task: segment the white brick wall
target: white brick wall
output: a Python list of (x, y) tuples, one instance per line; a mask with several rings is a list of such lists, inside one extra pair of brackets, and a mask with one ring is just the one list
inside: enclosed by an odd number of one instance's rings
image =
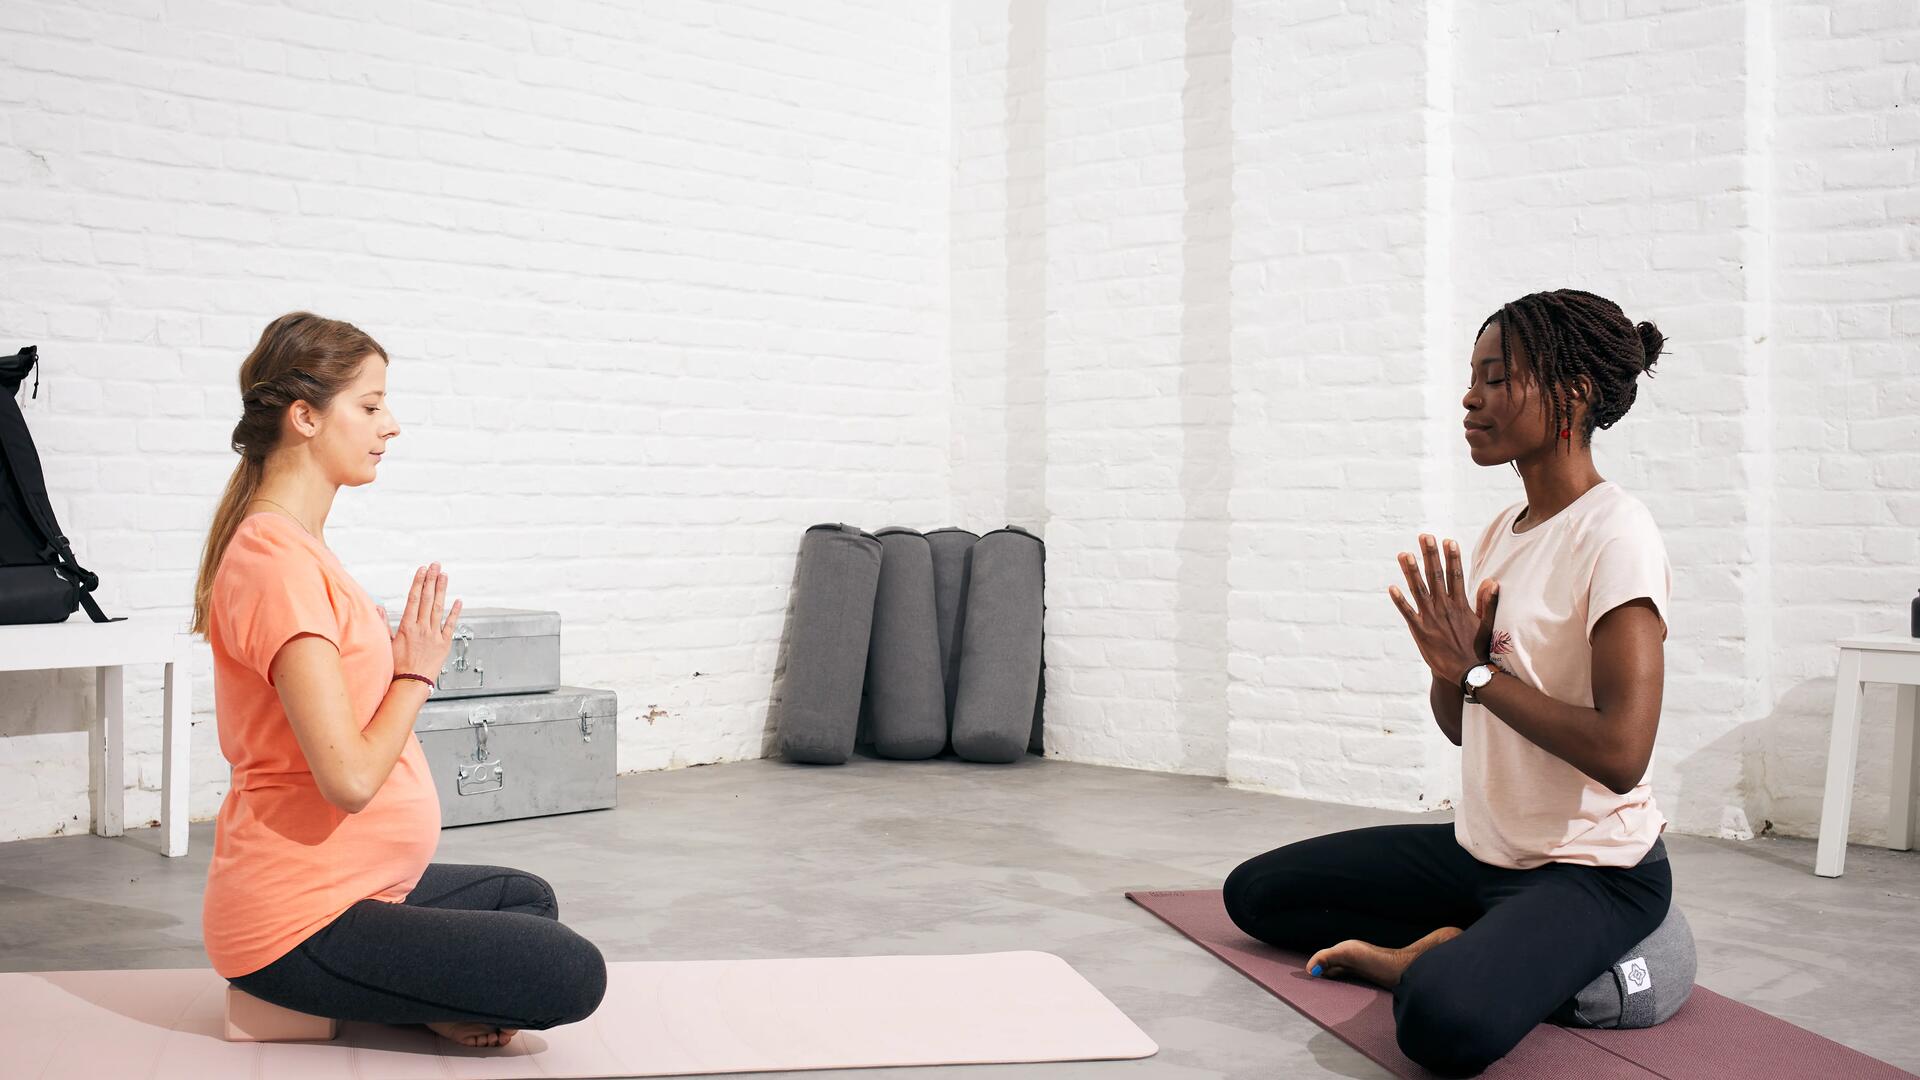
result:
[[(1040, 526), (1049, 542), (1050, 747), (1075, 759), (1207, 773), (1292, 794), (1399, 807), (1441, 806), (1457, 792), (1457, 760), (1425, 716), (1425, 674), (1384, 594), (1397, 552), (1424, 528), (1468, 539), (1520, 490), (1511, 474), (1473, 469), (1452, 434), (1472, 329), (1499, 302), (1540, 287), (1585, 285), (1662, 324), (1673, 346), (1629, 419), (1599, 440), (1601, 468), (1653, 506), (1677, 566), (1657, 790), (1682, 829), (1712, 832), (1728, 806), (1794, 834), (1815, 828), (1836, 636), (1899, 625), (1920, 575), (1920, 197), (1920, 15), (1911, 4), (1753, 0), (1046, 0), (915, 5), (701, 3), (642, 12), (565, 2), (529, 16), (407, 3), (350, 9), (15, 0), (0, 17), (0, 338), (45, 345), (49, 380), (29, 407), (65, 520), (120, 609), (182, 616), (199, 534), (226, 468), (234, 367), (264, 320), (295, 305), (353, 318), (388, 344), (407, 433), (382, 485), (342, 498), (334, 542), (376, 590), (390, 592), (415, 560), (447, 558), (469, 599), (544, 600), (568, 612), (568, 677), (621, 690), (624, 769), (758, 755), (798, 527), (815, 520)], [(84, 824), (83, 678), (0, 675), (0, 836), (43, 834)], [(1854, 837), (1883, 835), (1888, 699), (1871, 694)], [(153, 816), (156, 727), (150, 692), (135, 711), (132, 821)], [(211, 813), (223, 786), (201, 686), (194, 812)]]
[(1405, 630), (1385, 594), (1394, 552), (1406, 547), (1423, 523), (1418, 461), (1426, 430), (1422, 335), (1425, 165), (1423, 130), (1425, 11), (1415, 4), (1309, 5), (1280, 2), (1236, 4), (1233, 76), (1235, 149), (1233, 247), (1233, 456), (1229, 780), (1285, 793), (1379, 805), (1436, 805), (1420, 776), (1437, 734), (1406, 705), (1427, 680), (1404, 646)]
[[(1180, 630), (1199, 604), (1224, 602), (1224, 558), (1206, 568), (1182, 542), (1189, 516), (1186, 395), (1185, 314), (1186, 223), (1183, 89), (1188, 83), (1186, 11), (1181, 3), (1152, 0), (1121, 3), (1055, 2), (1048, 5), (1046, 432), (1050, 690), (1048, 741), (1060, 754), (1081, 760), (1219, 774), (1225, 761), (1218, 703), (1224, 683), (1219, 651), (1187, 649)], [(1215, 708), (1187, 708), (1184, 700), (1213, 679)]]
[[(1108, 5), (1099, 19), (1057, 0), (1046, 11), (1044, 143), (1046, 221), (954, 249), (955, 280), (1015, 251), (1046, 266), (1043, 343), (997, 357), (984, 336), (955, 384), (1044, 369), (1048, 403), (1028, 457), (1045, 465), (1050, 554), (1050, 748), (1066, 756), (1167, 769), (1190, 768), (1192, 740), (1225, 727), (1228, 779), (1305, 796), (1406, 807), (1443, 805), (1457, 790), (1457, 760), (1426, 718), (1423, 668), (1384, 596), (1397, 552), (1424, 528), (1472, 541), (1491, 513), (1521, 496), (1510, 473), (1473, 469), (1453, 432), (1472, 329), (1500, 302), (1539, 287), (1586, 286), (1661, 324), (1673, 346), (1628, 420), (1598, 441), (1601, 470), (1645, 498), (1662, 523), (1677, 570), (1667, 700), (1655, 775), (1664, 805), (1683, 830), (1714, 832), (1728, 807), (1802, 836), (1815, 829), (1836, 636), (1899, 625), (1920, 574), (1920, 406), (1917, 151), (1920, 140), (1920, 10), (1909, 4), (1774, 4), (1766, 0), (1430, 0), (1423, 4), (1243, 1)], [(1214, 592), (1168, 588), (1206, 554), (1207, 504), (1174, 475), (1199, 463), (1230, 478), (1226, 707), (1178, 697), (1179, 656), (1198, 671), (1221, 654), (1201, 616)], [(1227, 154), (1194, 137), (1192, 72), (1209, 21), (1230, 27), (1230, 130)], [(1232, 173), (1226, 326), (1183, 284), (1223, 169)], [(1207, 389), (1171, 377), (1200, 337), (1231, 340), (1232, 414), (1222, 453), (1208, 456)], [(1872, 693), (1854, 837), (1884, 834), (1888, 698)], [(986, 178), (1004, 129), (956, 127), (968, 174)], [(984, 48), (1004, 35), (1005, 7), (967, 3), (956, 18)], [(1006, 301), (954, 292), (955, 340)], [(982, 396), (956, 412), (956, 424), (1016, 427), (1009, 410)], [(1188, 82), (1168, 85), (1177, 33), (1184, 21)], [(982, 462), (956, 441), (956, 493)], [(993, 476), (1021, 470), (1000, 442)], [(956, 66), (956, 98), (979, 81)], [(987, 506), (1007, 489), (980, 485)]]
[[(224, 444), (238, 410), (235, 370), (266, 320), (296, 307), (354, 320), (392, 351), (391, 391), (405, 430), (377, 486), (341, 495), (328, 539), (376, 596), (397, 594), (413, 564), (441, 558), (466, 600), (562, 609), (567, 680), (620, 692), (622, 768), (647, 769), (759, 756), (794, 552), (803, 526), (821, 520), (936, 522), (948, 513), (949, 403), (947, 328), (949, 23), (875, 0), (806, 4), (724, 2), (626, 7), (558, 0), (529, 15), (514, 5), (180, 3), (8, 0), (0, 13), (0, 345), (41, 344), (46, 367), (40, 397), (26, 403), (61, 518), (114, 610), (186, 619), (198, 543), (234, 457)], [(0, 840), (85, 828), (84, 678), (0, 675)], [(136, 674), (128, 822), (157, 817), (157, 675)], [(225, 789), (201, 658), (191, 812), (211, 815)]]
[(1049, 542), (1049, 746), (1079, 760), (1220, 775), (1225, 764), (1226, 518), (1230, 394), (1226, 311), (1229, 266), (1230, 100), (1227, 76), (1232, 31), (1226, 6), (1143, 0), (1131, 3), (955, 4), (954, 495), (962, 521), (981, 527), (1005, 518), (1044, 528)]
[(992, 528), (1016, 517), (1037, 527), (1044, 512), (1045, 441), (1044, 409), (1045, 199), (1045, 4), (993, 9), (976, 3), (952, 4), (952, 157), (949, 338), (952, 373), (951, 480), (955, 522), (974, 529)]
[[(1656, 321), (1673, 343), (1625, 421), (1594, 440), (1599, 470), (1643, 499), (1660, 522), (1675, 573), (1662, 730), (1655, 763), (1655, 790), (1665, 814), (1689, 831), (1718, 829), (1723, 805), (1743, 806), (1748, 785), (1745, 727), (1767, 712), (1767, 637), (1759, 556), (1765, 433), (1742, 424), (1747, 409), (1766, 407), (1756, 351), (1742, 346), (1749, 273), (1741, 258), (1754, 198), (1741, 190), (1748, 143), (1745, 13), (1741, 3), (1693, 3), (1673, 12), (1620, 3), (1546, 4), (1501, 1), (1460, 5), (1457, 41), (1455, 259), (1453, 280), (1460, 345), (1452, 372), (1462, 386), (1470, 334), (1498, 303), (1526, 292), (1563, 285), (1590, 289), (1619, 302), (1631, 318)], [(1461, 453), (1459, 521), (1474, 534), (1497, 507), (1522, 497), (1519, 480), (1506, 470), (1476, 471)]]
[[(1777, 607), (1769, 626), (1776, 643), (1771, 707), (1756, 720), (1752, 751), (1756, 810), (1782, 831), (1810, 835), (1817, 829), (1834, 669), (1833, 639), (1853, 632), (1906, 627), (1907, 603), (1920, 587), (1920, 293), (1920, 191), (1915, 162), (1920, 155), (1920, 8), (1911, 3), (1782, 4), (1775, 18), (1779, 37), (1774, 181), (1775, 347), (1771, 388), (1774, 503), (1771, 584)], [(1880, 841), (1887, 821), (1892, 695), (1884, 686), (1868, 692), (1853, 819), (1855, 838)]]

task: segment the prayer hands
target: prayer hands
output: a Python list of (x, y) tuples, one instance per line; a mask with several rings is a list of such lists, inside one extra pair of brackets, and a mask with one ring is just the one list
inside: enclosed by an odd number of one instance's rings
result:
[(431, 678), (437, 677), (448, 655), (463, 606), (462, 601), (456, 600), (449, 611), (445, 606), (448, 578), (438, 564), (416, 569), (399, 624), (392, 634), (395, 672), (419, 674)]
[(1487, 661), (1498, 596), (1498, 582), (1484, 581), (1473, 604), (1469, 605), (1458, 543), (1452, 540), (1445, 541), (1446, 559), (1443, 568), (1434, 536), (1422, 533), (1418, 541), (1426, 563), (1423, 576), (1420, 559), (1404, 551), (1398, 557), (1409, 591), (1404, 595), (1397, 586), (1390, 586), (1390, 596), (1405, 620), (1419, 650), (1435, 677), (1450, 685), (1460, 685), (1468, 669)]

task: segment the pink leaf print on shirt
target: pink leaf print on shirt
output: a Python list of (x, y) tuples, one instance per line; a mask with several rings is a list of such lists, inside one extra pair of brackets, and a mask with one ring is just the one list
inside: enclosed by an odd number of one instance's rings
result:
[(1513, 641), (1509, 632), (1503, 631), (1496, 631), (1492, 637), (1489, 651), (1491, 656), (1500, 656), (1512, 652), (1513, 648)]

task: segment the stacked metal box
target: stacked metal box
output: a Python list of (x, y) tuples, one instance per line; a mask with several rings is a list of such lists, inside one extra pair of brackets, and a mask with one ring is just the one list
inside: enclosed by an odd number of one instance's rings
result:
[(560, 617), (557, 612), (502, 608), (477, 608), (464, 611), (452, 648), (415, 725), (439, 797), (444, 827), (614, 807), (618, 700), (614, 691), (560, 685)]

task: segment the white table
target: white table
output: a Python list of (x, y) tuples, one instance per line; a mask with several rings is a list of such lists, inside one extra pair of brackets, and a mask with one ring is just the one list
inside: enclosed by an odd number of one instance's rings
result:
[(0, 627), (0, 671), (96, 668), (97, 712), (89, 727), (89, 778), (93, 831), (102, 837), (123, 835), (124, 793), (124, 667), (134, 664), (164, 664), (164, 736), (162, 782), (162, 853), (168, 857), (186, 854), (191, 718), (191, 650), (195, 637), (179, 632), (176, 622), (168, 618), (136, 617), (120, 622), (96, 624), (79, 613), (64, 623)]
[(1920, 756), (1916, 755), (1916, 724), (1920, 719), (1920, 640), (1905, 634), (1887, 633), (1841, 639), (1829, 754), (1815, 867), (1817, 876), (1840, 877), (1845, 857), (1858, 748), (1863, 683), (1892, 683), (1898, 685), (1890, 794), (1890, 820), (1887, 845), (1892, 850), (1911, 850), (1915, 824), (1916, 771), (1920, 769)]

